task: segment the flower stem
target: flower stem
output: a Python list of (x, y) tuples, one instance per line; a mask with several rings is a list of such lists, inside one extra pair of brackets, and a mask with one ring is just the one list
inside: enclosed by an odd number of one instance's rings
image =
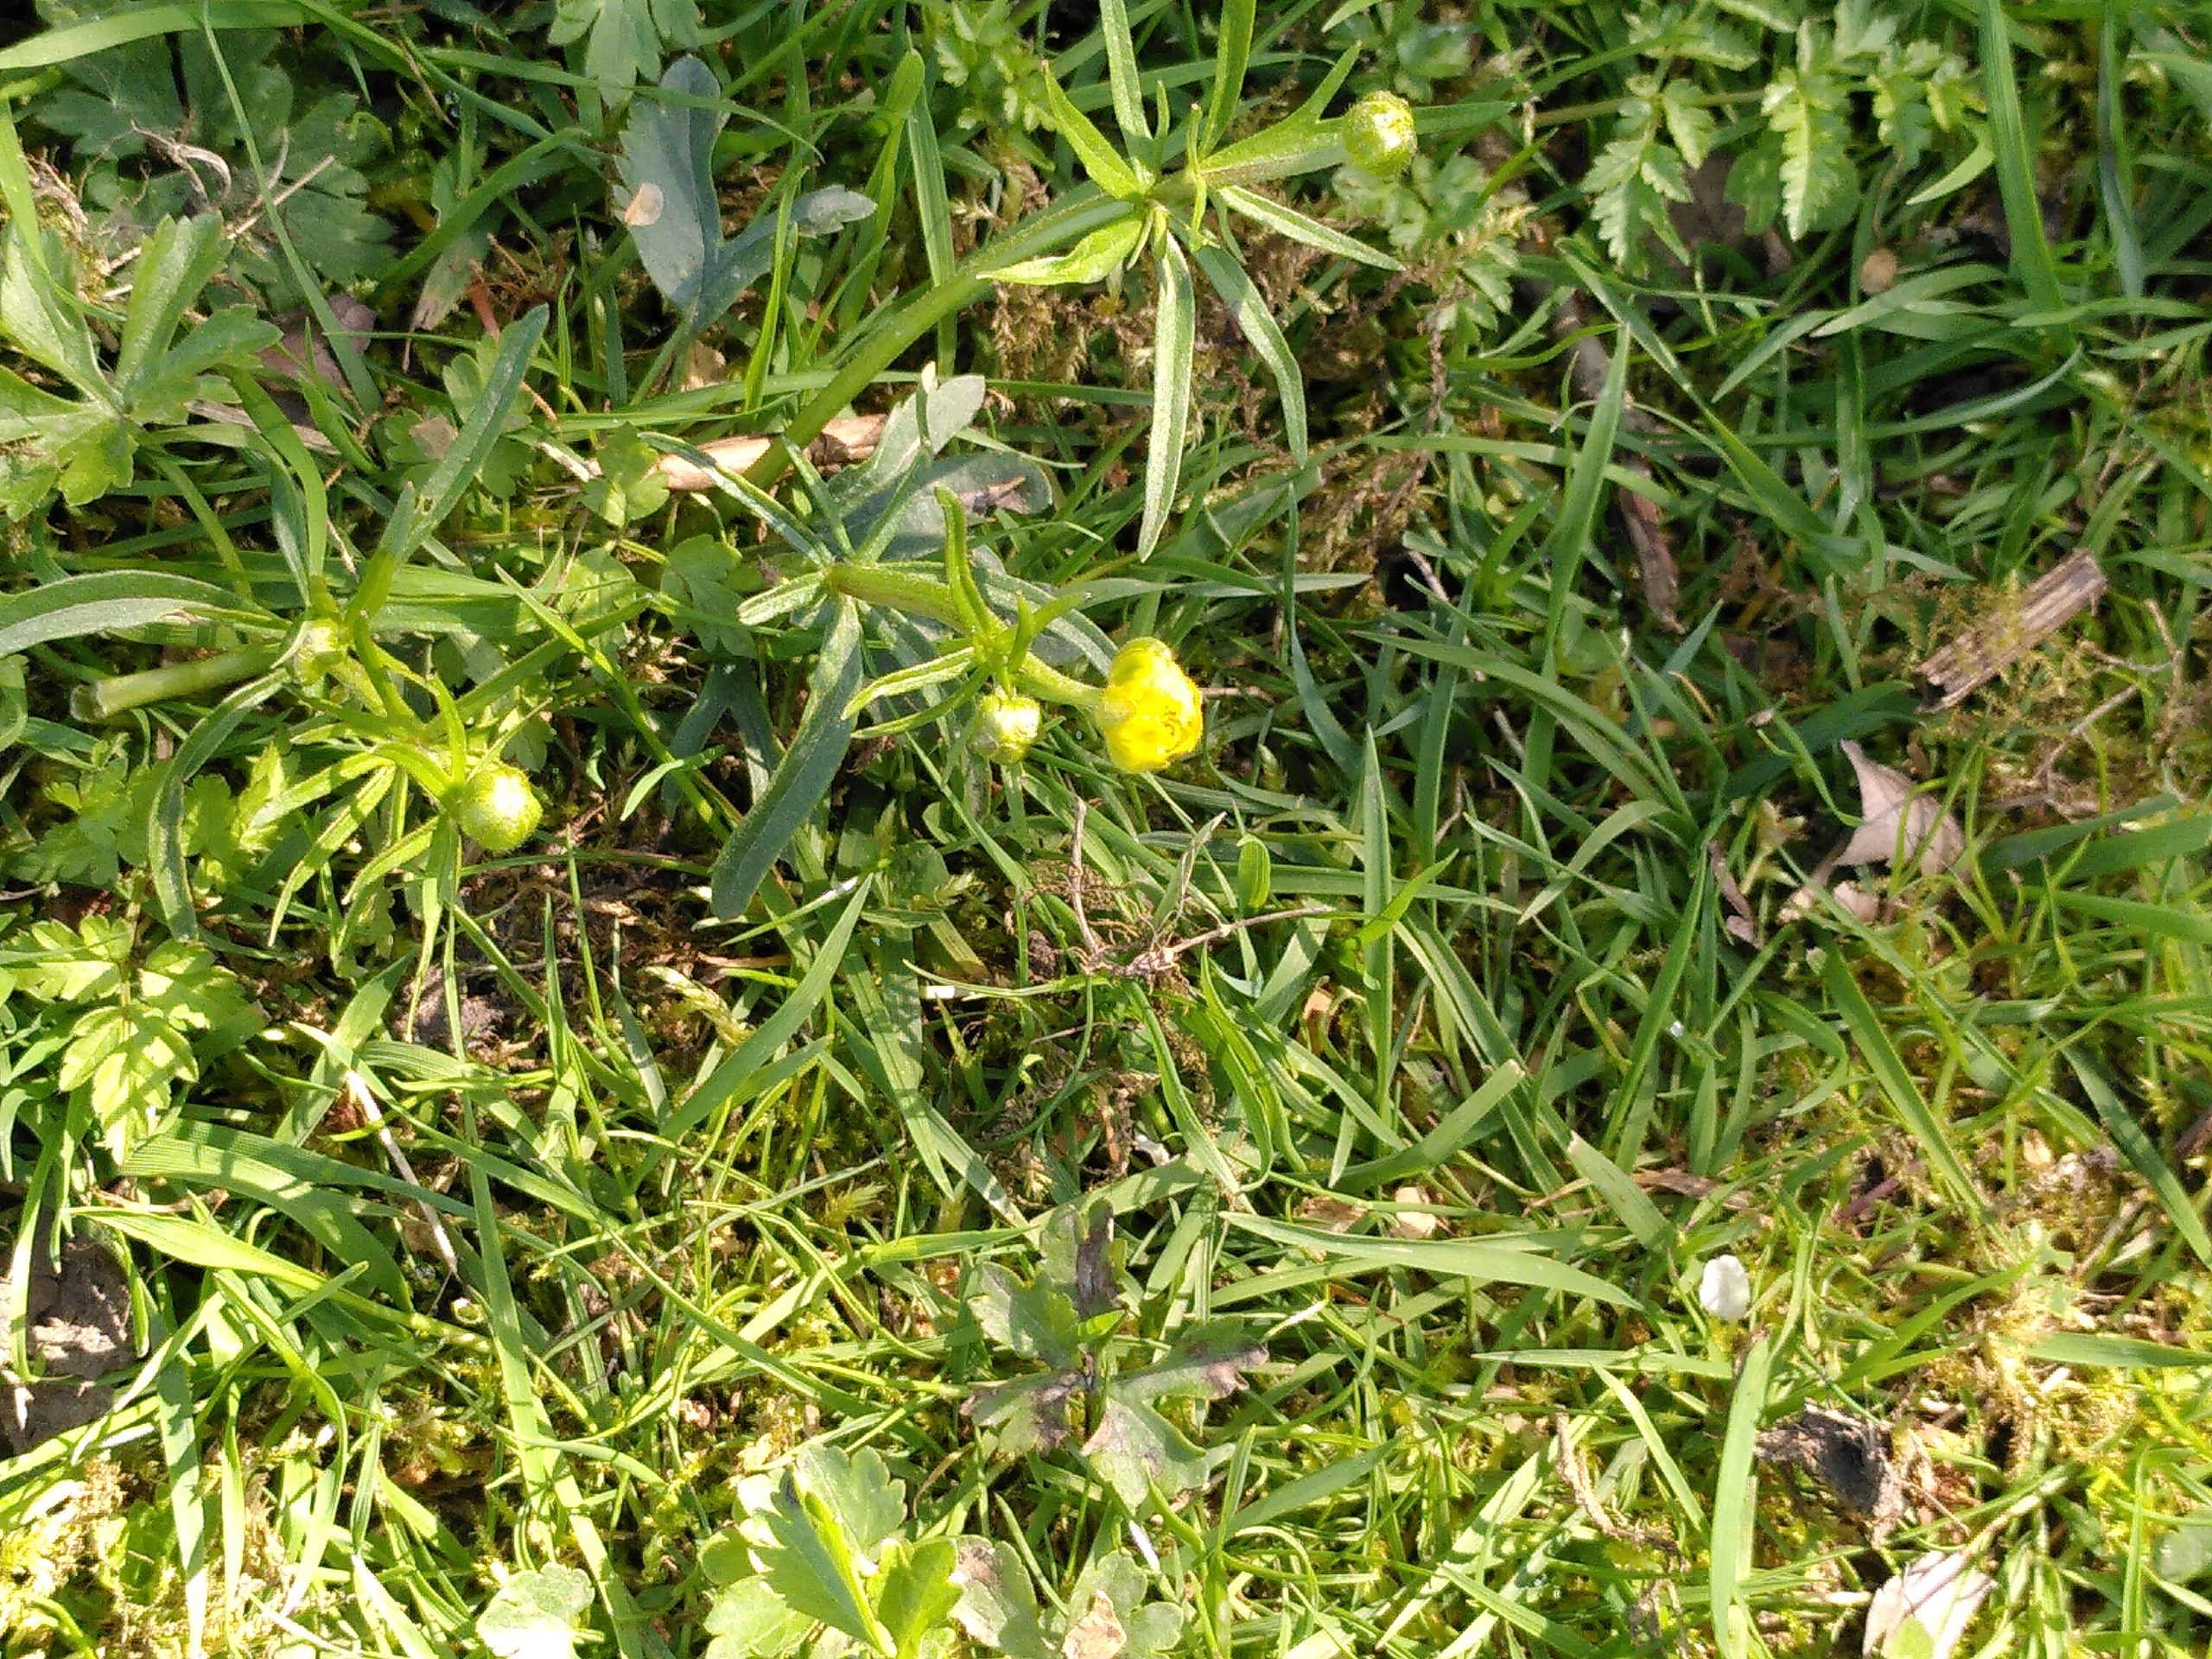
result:
[[(878, 564), (836, 564), (823, 574), (826, 588), (864, 604), (881, 607), (925, 618), (957, 628), (963, 625), (950, 585), (942, 580)], [(1020, 689), (1043, 700), (1095, 713), (1103, 690), (1050, 667), (1027, 653), (1013, 676)], [(979, 641), (978, 645), (987, 650), (989, 641)]]
[(280, 658), (280, 648), (247, 645), (201, 658), (108, 677), (77, 687), (71, 698), (72, 717), (86, 721), (105, 721), (129, 710), (162, 700), (190, 697), (232, 685), (265, 671)]

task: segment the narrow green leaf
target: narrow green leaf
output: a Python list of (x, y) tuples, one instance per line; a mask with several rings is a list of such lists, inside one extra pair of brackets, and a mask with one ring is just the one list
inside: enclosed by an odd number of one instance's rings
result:
[(1194, 369), (1195, 300), (1187, 264), (1178, 243), (1172, 237), (1163, 239), (1160, 261), (1153, 375), (1154, 410), (1147, 458), (1144, 511), (1136, 553), (1140, 559), (1148, 557), (1156, 546), (1173, 505), (1189, 426)]
[(795, 1034), (826, 996), (843, 963), (844, 953), (869, 894), (864, 884), (854, 894), (819, 947), (805, 974), (771, 1014), (694, 1089), (661, 1128), (664, 1145), (672, 1145), (727, 1103), (751, 1079), (766, 1070), (778, 1050)]
[(863, 669), (857, 606), (840, 599), (817, 661), (806, 709), (798, 728), (766, 788), (755, 799), (718, 857), (711, 877), (711, 899), (715, 915), (728, 919), (742, 915), (767, 874), (829, 790), (849, 745), (855, 721), (847, 712)]
[(1104, 281), (1135, 251), (1145, 231), (1142, 212), (1132, 207), (1126, 217), (1091, 232), (1065, 253), (1022, 261), (991, 273), (995, 281), (1034, 286), (1080, 285)]
[(1221, 11), (1213, 83), (1200, 148), (1201, 154), (1212, 150), (1220, 143), (1234, 122), (1249, 55), (1255, 14), (1255, 0), (1224, 0)]
[(321, 1275), (193, 1217), (182, 1215), (110, 1207), (92, 1207), (73, 1211), (77, 1217), (145, 1245), (167, 1258), (199, 1267), (258, 1274), (302, 1291), (316, 1289), (325, 1282)]
[(1302, 373), (1295, 357), (1255, 283), (1231, 253), (1217, 245), (1195, 248), (1192, 257), (1231, 313), (1245, 339), (1268, 368), (1281, 397), (1286, 436), (1294, 461), (1302, 465), (1306, 458), (1308, 436)]
[(1224, 204), (1236, 212), (1306, 245), (1379, 269), (1394, 271), (1402, 268), (1395, 258), (1327, 226), (1289, 207), (1238, 186), (1223, 186), (1218, 193)]
[(1627, 1173), (1577, 1134), (1569, 1138), (1565, 1153), (1569, 1163), (1641, 1245), (1649, 1249), (1662, 1249), (1674, 1231), (1652, 1200), (1639, 1188)]
[(2014, 70), (2012, 43), (2003, 0), (1980, 0), (1980, 52), (1989, 132), (2015, 270), (2034, 306), (2056, 309), (2063, 302), (2057, 271), (2045, 232), (2041, 201), (2036, 188), (2037, 162), (2026, 130)]
[(1099, 10), (1101, 29), (1106, 53), (1116, 121), (1127, 143), (1136, 144), (1153, 136), (1145, 112), (1126, 0), (1101, 0)]
[(2028, 1357), (2039, 1362), (2077, 1367), (2104, 1367), (2118, 1369), (2183, 1369), (2212, 1366), (2212, 1351), (2175, 1347), (2146, 1339), (2099, 1333), (2063, 1332), (2043, 1338), (2028, 1349)]
[(1109, 195), (1124, 201), (1134, 201), (1143, 194), (1144, 184), (1128, 162), (1112, 146), (1092, 122), (1071, 104), (1048, 66), (1045, 72), (1044, 87), (1046, 107), (1052, 128), (1071, 144), (1087, 175)]
[(1743, 1580), (1751, 1563), (1752, 1528), (1757, 1512), (1758, 1473), (1755, 1453), (1770, 1368), (1770, 1357), (1766, 1338), (1761, 1335), (1747, 1351), (1735, 1382), (1713, 1494), (1709, 1569), (1710, 1605), (1715, 1639), (1723, 1659), (1744, 1659), (1749, 1650), (1750, 1616), (1741, 1603)]
[(2212, 1236), (2194, 1198), (2099, 1065), (2075, 1047), (2068, 1047), (2066, 1057), (2106, 1132), (2141, 1179), (2155, 1192), (2171, 1224), (2201, 1262), (2212, 1266)]
[[(505, 327), (478, 400), (455, 441), (431, 473), (409, 511), (395, 511), (378, 546), (377, 559), (388, 567), (403, 563), (424, 543), (474, 483), (505, 429), (508, 416), (522, 390), (533, 353), (548, 325), (549, 309), (540, 304)], [(365, 578), (358, 598), (372, 591), (370, 582)]]
[(0, 600), (0, 658), (60, 639), (164, 623), (267, 620), (239, 614), (237, 597), (221, 588), (193, 579), (139, 569), (84, 574), (60, 578)]
[(1636, 1306), (1635, 1297), (1610, 1283), (1535, 1249), (1523, 1249), (1497, 1242), (1467, 1240), (1412, 1240), (1338, 1234), (1238, 1212), (1226, 1212), (1221, 1218), (1230, 1225), (1283, 1244), (1347, 1263), (1347, 1271), (1357, 1273), (1396, 1267), (1482, 1282), (1510, 1283), (1554, 1289), (1623, 1306)]
[(1830, 952), (1823, 977), (1830, 996), (1890, 1104), (1920, 1144), (1939, 1183), (1977, 1218), (1986, 1208), (1976, 1185), (1896, 1049), (1839, 949)]

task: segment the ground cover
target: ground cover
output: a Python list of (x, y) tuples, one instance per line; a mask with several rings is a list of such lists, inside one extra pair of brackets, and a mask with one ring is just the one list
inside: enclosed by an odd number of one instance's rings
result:
[(2208, 643), (2212, 58), (2189, 6), (1128, 3), (47, 1), (0, 24), (0, 1139), (11, 1457), (0, 1465), (0, 1648), (10, 1654), (1220, 1655), (2201, 1653), (2212, 1628), (2212, 873)]

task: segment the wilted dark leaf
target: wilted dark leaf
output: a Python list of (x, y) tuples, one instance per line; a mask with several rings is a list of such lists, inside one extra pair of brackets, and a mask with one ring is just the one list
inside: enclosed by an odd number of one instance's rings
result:
[(1028, 1573), (1017, 1553), (991, 1540), (970, 1535), (958, 1540), (953, 1580), (961, 1591), (951, 1616), (972, 1640), (1018, 1659), (1049, 1659), (1050, 1649), (1042, 1629), (1034, 1590)]
[(1161, 1363), (1141, 1370), (1117, 1375), (1111, 1386), (1116, 1395), (1128, 1400), (1147, 1401), (1166, 1397), (1222, 1398), (1243, 1386), (1242, 1373), (1266, 1362), (1267, 1349), (1231, 1325), (1208, 1325), (1186, 1332)]
[(995, 1430), (1001, 1454), (1011, 1458), (1031, 1452), (1051, 1452), (1065, 1444), (1073, 1433), (1069, 1415), (1069, 1402), (1085, 1384), (1081, 1372), (1050, 1373), (977, 1390), (963, 1407), (978, 1425)]

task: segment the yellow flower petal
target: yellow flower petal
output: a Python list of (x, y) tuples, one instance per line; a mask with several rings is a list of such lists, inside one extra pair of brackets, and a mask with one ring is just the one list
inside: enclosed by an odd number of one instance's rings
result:
[(1155, 638), (1140, 637), (1123, 645), (1111, 665), (1096, 717), (1114, 765), (1132, 772), (1155, 772), (1196, 749), (1203, 735), (1204, 718), (1198, 690), (1177, 662), (1170, 646)]

